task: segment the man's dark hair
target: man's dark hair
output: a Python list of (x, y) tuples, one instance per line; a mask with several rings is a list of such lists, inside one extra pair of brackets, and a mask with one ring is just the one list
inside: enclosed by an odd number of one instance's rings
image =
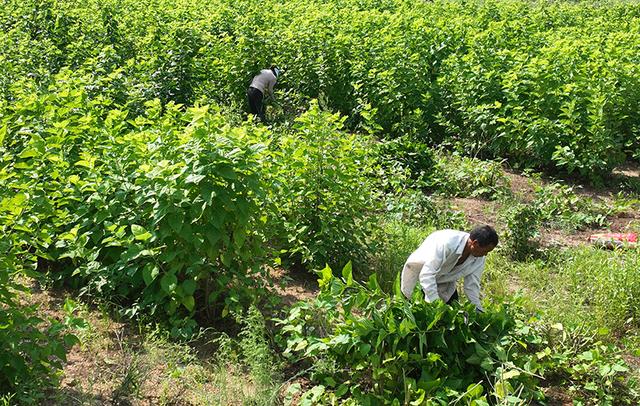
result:
[(498, 246), (498, 236), (496, 232), (492, 227), (488, 225), (475, 227), (470, 233), (470, 239), (478, 242), (480, 246), (484, 247), (489, 246)]

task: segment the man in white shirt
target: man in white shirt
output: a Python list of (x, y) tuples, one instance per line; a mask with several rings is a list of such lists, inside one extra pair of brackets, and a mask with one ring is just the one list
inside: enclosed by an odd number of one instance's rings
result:
[(247, 98), (250, 112), (254, 115), (259, 117), (262, 122), (265, 122), (265, 107), (263, 104), (263, 100), (265, 96), (273, 99), (274, 95), (273, 90), (280, 74), (280, 69), (273, 64), (269, 69), (264, 69), (257, 75), (253, 78), (248, 90), (247, 91)]
[(458, 299), (456, 287), (456, 281), (464, 277), (464, 290), (469, 301), (475, 305), (478, 311), (483, 311), (480, 299), (480, 282), (485, 263), (485, 256), (498, 245), (498, 237), (496, 231), (491, 227), (486, 225), (474, 228), (470, 233), (453, 230), (443, 230), (435, 231), (426, 238), (419, 248), (410, 255), (404, 266), (401, 276), (401, 290), (406, 297), (410, 298), (418, 281), (423, 291), (427, 302), (431, 302), (440, 299), (449, 304)]

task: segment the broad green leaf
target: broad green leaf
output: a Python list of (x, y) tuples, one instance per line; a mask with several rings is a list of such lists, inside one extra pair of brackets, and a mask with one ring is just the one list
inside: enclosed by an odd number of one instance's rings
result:
[(181, 300), (182, 304), (190, 311), (194, 311), (193, 310), (195, 306), (195, 300), (193, 296), (189, 295), (190, 296), (184, 296)]
[(135, 239), (143, 241), (150, 239), (152, 236), (152, 234), (148, 232), (145, 228), (139, 225), (135, 224), (134, 224), (132, 225), (131, 226), (131, 230), (135, 238)]
[(184, 219), (184, 217), (182, 213), (178, 212), (171, 212), (167, 214), (166, 218), (169, 224), (169, 225), (174, 232), (179, 233), (181, 230), (183, 225)]
[(332, 270), (327, 264), (320, 272), (321, 277), (318, 281), (321, 288), (324, 286), (328, 285), (333, 277)]
[(344, 384), (341, 384), (337, 389), (335, 392), (335, 393), (337, 397), (341, 397), (345, 395), (349, 390), (349, 389), (348, 385)]
[(41, 154), (37, 149), (33, 148), (26, 148), (17, 156), (20, 158), (29, 158), (34, 157), (42, 155)]
[(171, 273), (165, 273), (167, 274), (163, 275), (160, 281), (162, 290), (168, 294), (170, 294), (174, 292), (177, 286), (177, 278), (175, 274)]
[(343, 268), (342, 271), (343, 280), (344, 279), (347, 286), (351, 286), (353, 283), (352, 268), (352, 264), (350, 260)]
[(150, 263), (146, 265), (145, 266), (142, 273), (144, 282), (148, 286), (155, 280), (159, 273), (159, 268), (155, 265)]
[(184, 294), (189, 296), (193, 295), (196, 289), (196, 282), (192, 279), (187, 279), (182, 282), (182, 287)]

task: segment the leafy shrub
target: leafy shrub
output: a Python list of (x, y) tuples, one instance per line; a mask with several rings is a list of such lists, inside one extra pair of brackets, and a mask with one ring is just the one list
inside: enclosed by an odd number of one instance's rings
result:
[(570, 229), (583, 229), (587, 227), (602, 227), (607, 224), (607, 216), (611, 213), (611, 209), (601, 202), (578, 194), (574, 191), (573, 187), (557, 182), (549, 184), (542, 186), (536, 186), (534, 191), (535, 195), (534, 204), (539, 212), (541, 220), (545, 223), (551, 225), (559, 226)]
[[(23, 214), (28, 208), (29, 194), (2, 187), (0, 191), (0, 232), (3, 236), (0, 240), (0, 371), (0, 399), (27, 404), (34, 404), (42, 401), (44, 389), (57, 383), (60, 369), (65, 361), (67, 352), (79, 340), (72, 333), (73, 328), (83, 326), (83, 321), (73, 316), (75, 305), (68, 299), (64, 306), (66, 316), (64, 320), (40, 317), (36, 305), (31, 305), (25, 302), (25, 296), (31, 292), (25, 285), (25, 275), (34, 276), (32, 271), (36, 264), (37, 259), (29, 247), (29, 243), (34, 237), (32, 230), (23, 226)], [(0, 179), (12, 178), (13, 174), (3, 163), (0, 167)]]
[(532, 239), (538, 235), (540, 222), (540, 209), (533, 205), (525, 203), (510, 205), (506, 211), (505, 215), (506, 223), (506, 236), (504, 245), (507, 251), (512, 258), (517, 260), (521, 260), (525, 259), (531, 255), (535, 249)]
[[(503, 348), (503, 337), (516, 325), (512, 317), (504, 310), (495, 313), (477, 314), (470, 307), (452, 308), (443, 303), (429, 304), (416, 294), (416, 300), (411, 303), (400, 297), (383, 294), (373, 275), (366, 286), (354, 281), (348, 266), (343, 271), (343, 279), (333, 277), (329, 268), (323, 270), (320, 282), (322, 291), (314, 304), (300, 304), (291, 311), (288, 318), (280, 322), (286, 345), (285, 355), (295, 360), (305, 360), (314, 366), (309, 377), (315, 385), (320, 385), (324, 403), (353, 399), (357, 402), (389, 404), (396, 402), (452, 401), (456, 399), (480, 402), (487, 401), (487, 391), (501, 380), (500, 376), (508, 371), (507, 362), (517, 360), (517, 349)], [(526, 394), (535, 398), (541, 397), (527, 373), (535, 373), (536, 365), (529, 364), (518, 379), (511, 372), (502, 384), (504, 396), (516, 394), (517, 384), (525, 385)]]
[[(623, 143), (629, 133), (635, 131), (636, 119), (630, 118), (628, 108), (638, 102), (637, 95), (631, 96), (628, 86), (638, 81), (623, 73), (623, 66), (633, 70), (631, 56), (621, 44), (638, 39), (611, 21), (621, 10), (612, 5), (592, 8), (563, 4), (551, 10), (540, 4), (508, 3), (494, 12), (487, 10), (482, 15), (493, 19), (469, 37), (465, 55), (450, 55), (442, 64), (447, 73), (439, 78), (445, 104), (451, 107), (444, 110), (440, 122), (454, 136), (459, 147), (486, 157), (504, 157), (525, 166), (558, 168), (570, 173), (574, 172), (593, 177), (607, 172), (625, 158)], [(608, 35), (599, 36), (591, 32), (587, 35), (569, 15), (581, 15)], [(616, 68), (608, 69), (603, 54), (617, 60)], [(594, 78), (593, 71), (603, 72)], [(495, 5), (483, 4), (480, 9)]]
[(270, 201), (275, 213), (270, 227), (274, 245), (282, 250), (283, 258), (311, 268), (320, 267), (327, 263), (333, 264), (346, 258), (361, 260), (368, 251), (369, 237), (376, 225), (368, 219), (377, 211), (377, 193), (372, 178), (368, 176), (369, 168), (368, 139), (341, 131), (344, 119), (335, 114), (321, 111), (317, 103), (312, 101), (309, 111), (297, 118), (294, 132), (282, 134), (272, 147), (274, 155), (273, 166), (270, 170), (271, 188)]
[(571, 341), (549, 331), (548, 327), (532, 318), (527, 324), (515, 318), (515, 313), (506, 306), (489, 308), (486, 313), (475, 313), (472, 306), (449, 306), (440, 301), (432, 304), (425, 302), (418, 292), (409, 303), (399, 292), (394, 296), (383, 294), (374, 275), (366, 285), (355, 282), (349, 265), (342, 270), (342, 278), (334, 277), (329, 267), (319, 272), (321, 291), (315, 302), (298, 304), (292, 308), (287, 318), (277, 321), (282, 327), (280, 341), (285, 350), (282, 354), (309, 367), (304, 373), (314, 386), (302, 396), (320, 404), (352, 402), (360, 404), (387, 404), (435, 402), (442, 404), (463, 400), (472, 404), (485, 405), (489, 402), (524, 402), (543, 399), (538, 378), (546, 375), (569, 380), (580, 379), (584, 384), (573, 389), (595, 401), (632, 400), (638, 396), (629, 388), (618, 393), (616, 386), (623, 383), (628, 368), (612, 348), (588, 339), (582, 341), (582, 345), (570, 345)]
[(42, 400), (46, 388), (56, 385), (68, 351), (79, 341), (70, 331), (81, 322), (71, 316), (73, 304), (68, 300), (64, 307), (68, 315), (66, 320), (60, 321), (51, 318), (46, 320), (37, 315), (37, 306), (21, 304), (18, 298), (18, 292), (30, 292), (26, 287), (12, 280), (7, 267), (0, 270), (0, 280), (4, 288), (0, 292), (0, 321), (3, 327), (0, 331), (0, 347), (2, 351), (0, 358), (0, 366), (3, 372), (0, 378), (0, 396), (9, 396), (18, 402), (27, 404), (36, 403)]
[(247, 123), (232, 127), (216, 107), (196, 106), (182, 111), (181, 106), (153, 101), (145, 103), (145, 114), (128, 119), (130, 112), (87, 92), (93, 83), (91, 77), (72, 77), (67, 69), (56, 76), (59, 85), (50, 93), (39, 94), (27, 86), (3, 116), (5, 169), (13, 174), (3, 180), (5, 187), (12, 190), (33, 189), (20, 216), (24, 230), (38, 233), (28, 244), (51, 279), (77, 287), (81, 293), (122, 305), (127, 316), (145, 314), (171, 321), (174, 335), (189, 335), (196, 326), (195, 313), (213, 319), (243, 307), (258, 297), (262, 283), (260, 265), (265, 257), (264, 237), (275, 248), (311, 267), (344, 258), (364, 259), (375, 224), (366, 220), (377, 210), (377, 192), (369, 172), (368, 140), (340, 131), (344, 119), (321, 111), (315, 102), (307, 113), (298, 118), (294, 130), (282, 133), (277, 139), (267, 129)]
[(5, 168), (14, 174), (4, 178), (4, 186), (12, 190), (31, 188), (20, 221), (22, 229), (37, 233), (28, 245), (40, 257), (56, 265), (48, 267), (49, 277), (80, 287), (83, 293), (105, 298), (124, 306), (129, 317), (142, 312), (172, 320), (175, 334), (189, 334), (195, 326), (193, 318), (197, 309), (202, 309), (211, 317), (217, 317), (255, 298), (260, 283), (254, 279), (262, 252), (258, 211), (263, 185), (260, 174), (262, 146), (251, 136), (250, 129), (230, 129), (221, 114), (208, 107), (195, 107), (183, 112), (177, 105), (148, 102), (146, 115), (127, 121), (128, 111), (103, 107), (103, 100), (86, 94), (85, 79), (68, 79), (68, 72), (60, 72), (58, 81), (65, 84), (54, 93), (36, 96), (24, 94), (3, 117), (6, 128)]
[(75, 305), (68, 299), (64, 306), (66, 317), (62, 322), (52, 318), (44, 319), (38, 315), (37, 305), (28, 305), (19, 297), (29, 294), (29, 289), (16, 279), (24, 270), (32, 267), (33, 256), (21, 249), (22, 241), (27, 235), (14, 229), (16, 214), (23, 209), (19, 201), (0, 192), (0, 231), (7, 237), (0, 240), (0, 327), (0, 368), (3, 372), (0, 376), (0, 399), (13, 400), (25, 404), (34, 404), (42, 401), (45, 389), (56, 384), (68, 351), (79, 341), (72, 330), (83, 325), (83, 321), (73, 316)]
[(436, 145), (454, 145), (459, 152), (482, 158), (506, 158), (515, 165), (577, 172), (585, 176), (604, 174), (627, 157), (637, 156), (639, 122), (636, 113), (640, 104), (637, 56), (637, 6), (628, 2), (605, 2), (588, 7), (578, 3), (557, 2), (552, 5), (515, 1), (465, 3), (352, 0), (343, 1), (338, 9), (332, 3), (300, 1), (280, 2), (266, 1), (271, 13), (265, 16), (254, 0), (198, 4), (187, 1), (176, 3), (104, 0), (100, 2), (8, 0), (0, 12), (2, 67), (0, 94), (5, 101), (14, 100), (13, 84), (25, 77), (35, 78), (44, 89), (61, 69), (90, 65), (93, 76), (106, 78), (118, 71), (120, 104), (154, 99), (189, 105), (200, 99), (237, 106), (244, 104), (247, 85), (257, 70), (276, 62), (286, 69), (278, 89), (299, 94), (293, 111), (312, 98), (326, 98), (328, 108), (349, 117), (349, 128), (373, 126), (386, 137), (409, 136)]
[(428, 184), (435, 169), (435, 159), (433, 151), (424, 143), (405, 135), (401, 137), (389, 140), (384, 140), (375, 145), (375, 154), (384, 172), (390, 176), (394, 176), (396, 172), (396, 167), (401, 170), (406, 170), (408, 175), (407, 181), (411, 181), (417, 187)]
[(456, 155), (448, 155), (440, 153), (437, 157), (434, 174), (432, 176), (431, 187), (434, 192), (453, 197), (482, 197), (493, 199), (509, 193), (509, 180), (504, 173), (501, 163)]

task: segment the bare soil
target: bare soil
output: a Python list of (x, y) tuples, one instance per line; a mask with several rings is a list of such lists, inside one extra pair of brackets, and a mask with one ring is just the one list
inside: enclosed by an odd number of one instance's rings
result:
[[(541, 247), (549, 246), (572, 247), (587, 245), (589, 236), (594, 233), (601, 232), (632, 232), (640, 230), (640, 212), (629, 210), (608, 218), (610, 225), (605, 229), (593, 228), (569, 232), (552, 228), (542, 228), (539, 240)], [(470, 225), (489, 224), (499, 228), (504, 225), (499, 215), (500, 203), (483, 199), (471, 198), (454, 198), (451, 203), (464, 213)], [(509, 179), (512, 194), (519, 200), (526, 203), (533, 199), (535, 186), (541, 186), (554, 180), (548, 179), (537, 180), (506, 169), (505, 173)], [(601, 187), (585, 186), (578, 185), (573, 189), (577, 194), (609, 204), (613, 204), (613, 196), (621, 190), (607, 185)], [(627, 182), (640, 182), (640, 164), (628, 164), (620, 169), (616, 170), (612, 176), (616, 184)]]
[(276, 282), (272, 292), (279, 296), (282, 301), (283, 307), (289, 307), (299, 301), (308, 301), (314, 299), (318, 292), (318, 287), (317, 276), (307, 271), (299, 270), (292, 271), (281, 268), (271, 268), (269, 274)]

